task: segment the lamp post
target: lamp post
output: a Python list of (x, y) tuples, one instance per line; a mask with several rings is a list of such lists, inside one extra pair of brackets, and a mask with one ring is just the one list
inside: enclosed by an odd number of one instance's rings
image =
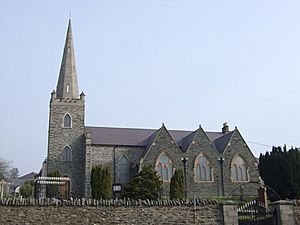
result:
[(220, 162), (221, 178), (221, 186), (222, 196), (225, 196), (224, 189), (224, 184), (223, 169), (223, 163), (225, 159), (221, 157), (219, 158), (218, 159), (219, 163)]
[(186, 165), (188, 158), (186, 157), (182, 157), (181, 159), (184, 165), (184, 171), (185, 185), (185, 198), (187, 198), (187, 180), (186, 169)]

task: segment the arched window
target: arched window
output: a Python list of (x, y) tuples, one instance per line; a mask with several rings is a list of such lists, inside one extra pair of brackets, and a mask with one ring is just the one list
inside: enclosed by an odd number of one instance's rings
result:
[(70, 147), (66, 146), (63, 150), (63, 161), (71, 161), (72, 159), (72, 149), (71, 151)]
[(246, 164), (242, 158), (237, 154), (238, 155), (235, 155), (232, 161), (231, 166), (231, 177), (232, 181), (238, 182), (241, 181), (248, 181), (248, 177)]
[(212, 181), (212, 167), (207, 157), (200, 153), (197, 157), (195, 161), (194, 167), (195, 181)]
[(119, 166), (118, 164), (119, 170), (119, 181), (121, 184), (125, 184), (128, 183), (129, 179), (129, 163), (127, 158), (123, 155), (119, 161)]
[(68, 114), (67, 113), (64, 117), (63, 124), (65, 128), (71, 128), (72, 124), (72, 120), (70, 115)]
[(162, 152), (158, 157), (156, 161), (156, 163), (155, 168), (157, 172), (163, 181), (170, 181), (173, 175), (174, 165), (170, 157), (164, 152)]

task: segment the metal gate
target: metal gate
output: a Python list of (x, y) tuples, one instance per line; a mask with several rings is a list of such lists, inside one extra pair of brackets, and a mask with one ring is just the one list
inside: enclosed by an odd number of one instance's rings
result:
[(238, 219), (239, 225), (277, 225), (277, 223), (276, 210), (272, 208), (268, 208), (258, 202), (258, 201), (254, 200), (238, 208)]

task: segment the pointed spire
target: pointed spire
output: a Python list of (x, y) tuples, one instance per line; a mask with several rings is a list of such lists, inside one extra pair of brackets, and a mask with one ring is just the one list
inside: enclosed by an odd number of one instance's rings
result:
[(79, 97), (76, 68), (75, 61), (75, 56), (74, 51), (73, 40), (72, 35), (71, 20), (69, 19), (67, 34), (65, 44), (62, 60), (61, 65), (59, 77), (57, 87), (56, 94), (57, 98), (69, 98), (78, 99)]

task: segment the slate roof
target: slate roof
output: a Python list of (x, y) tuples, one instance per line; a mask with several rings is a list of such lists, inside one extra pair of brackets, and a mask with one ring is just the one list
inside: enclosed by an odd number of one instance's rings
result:
[[(137, 146), (144, 147), (148, 149), (154, 140), (158, 132), (157, 129), (128, 128), (106, 127), (96, 127), (86, 126), (86, 131), (91, 134), (92, 142), (93, 145), (110, 145), (133, 146)], [(180, 148), (184, 151), (186, 151), (197, 132), (198, 131), (172, 130), (167, 130)], [(234, 131), (224, 134), (221, 132), (205, 132), (209, 139), (215, 146), (219, 152), (223, 152), (229, 141)]]
[(213, 143), (219, 152), (222, 153), (224, 151), (234, 132), (232, 131), (228, 133), (227, 133), (220, 137), (214, 140)]
[(34, 179), (34, 177), (38, 174), (34, 172), (32, 172), (27, 174), (26, 174), (18, 178), (19, 179), (23, 179), (27, 180)]

